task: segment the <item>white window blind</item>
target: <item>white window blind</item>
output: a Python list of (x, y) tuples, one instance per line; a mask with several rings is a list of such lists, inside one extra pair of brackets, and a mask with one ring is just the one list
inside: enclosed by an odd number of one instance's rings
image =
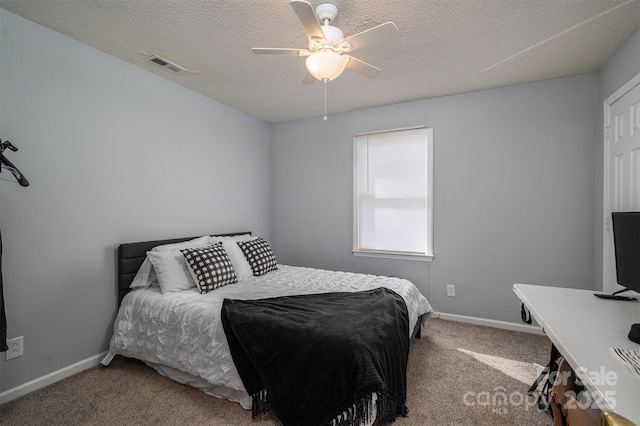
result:
[(412, 128), (359, 135), (354, 140), (355, 169), (354, 174), (354, 254), (360, 254), (432, 257), (431, 221), (432, 129), (422, 128)]

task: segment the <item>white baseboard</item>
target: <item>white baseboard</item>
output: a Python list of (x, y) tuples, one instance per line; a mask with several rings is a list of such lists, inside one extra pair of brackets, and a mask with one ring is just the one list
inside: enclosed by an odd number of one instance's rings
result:
[(528, 333), (541, 335), (545, 335), (543, 331), (540, 327), (526, 324), (521, 324), (502, 321), (482, 318), (459, 315), (439, 312), (432, 317), (447, 320), (467, 323), (495, 328)]
[(0, 393), (0, 405), (39, 389), (71, 376), (82, 371), (92, 367), (98, 365), (107, 353), (108, 352), (103, 352), (53, 372), (41, 377), (35, 379), (16, 387)]

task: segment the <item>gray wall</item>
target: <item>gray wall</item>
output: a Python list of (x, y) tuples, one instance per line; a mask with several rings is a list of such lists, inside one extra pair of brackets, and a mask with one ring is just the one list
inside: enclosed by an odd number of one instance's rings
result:
[[(593, 289), (595, 162), (594, 140), (597, 106), (597, 74), (576, 76), (352, 112), (331, 116), (326, 123), (319, 118), (277, 124), (272, 127), (272, 244), (280, 261), (297, 265), (401, 276), (413, 280), (438, 311), (515, 322), (519, 321), (519, 303), (512, 290), (512, 283), (518, 282)], [(421, 124), (434, 128), (434, 237), (435, 258), (432, 263), (356, 258), (351, 255), (352, 235), (352, 137), (361, 132)], [(457, 285), (457, 298), (447, 298), (445, 290), (448, 283)]]
[(106, 350), (116, 306), (115, 279), (115, 248), (121, 242), (247, 229), (270, 238), (270, 128), (267, 123), (216, 102), (8, 12), (0, 9), (1, 44), (0, 97), (2, 139), (10, 139), (20, 150), (10, 156), (32, 183), (27, 189), (4, 181), (1, 193), (5, 291), (10, 337), (24, 336), (24, 356), (10, 361), (0, 360), (1, 392)]
[(604, 118), (603, 101), (634, 77), (640, 73), (640, 29), (620, 47), (601, 69), (598, 75), (598, 117), (595, 142), (596, 148), (596, 195), (595, 199), (596, 205), (595, 235), (596, 239), (595, 244), (596, 251), (595, 264), (596, 289), (603, 289), (603, 228), (604, 224), (603, 211), (603, 183), (604, 145)]
[[(640, 71), (640, 33), (636, 33), (598, 73), (401, 104), (331, 116), (326, 124), (321, 118), (269, 125), (0, 9), (0, 137), (12, 140), (21, 150), (11, 156), (33, 183), (28, 189), (0, 180), (0, 219), (5, 247), (5, 287), (10, 337), (25, 335), (25, 356), (8, 362), (0, 357), (0, 393), (105, 350), (115, 309), (114, 250), (119, 242), (249, 228), (270, 239), (280, 261), (291, 264), (401, 276), (413, 280), (439, 311), (517, 322), (519, 305), (510, 288), (515, 281), (582, 288), (601, 286), (602, 100)], [(435, 128), (435, 259), (432, 263), (354, 258), (351, 254), (352, 212), (352, 137), (359, 132), (420, 124)], [(457, 284), (457, 298), (445, 298), (445, 284)]]

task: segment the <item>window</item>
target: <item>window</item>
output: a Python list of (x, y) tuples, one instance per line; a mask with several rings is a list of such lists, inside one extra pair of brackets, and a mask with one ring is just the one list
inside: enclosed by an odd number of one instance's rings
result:
[(360, 256), (386, 257), (407, 259), (431, 260), (433, 256), (432, 243), (432, 129), (423, 127), (393, 130), (362, 134), (354, 138), (354, 241), (353, 254)]

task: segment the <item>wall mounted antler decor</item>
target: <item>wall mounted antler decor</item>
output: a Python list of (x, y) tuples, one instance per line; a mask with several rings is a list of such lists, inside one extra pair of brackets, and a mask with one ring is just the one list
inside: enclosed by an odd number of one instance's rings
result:
[[(8, 149), (14, 152), (18, 151), (18, 148), (13, 145), (7, 140), (3, 142), (0, 139), (0, 171), (3, 169), (9, 170), (14, 176), (19, 184), (24, 187), (29, 186), (29, 182), (16, 166), (4, 156), (4, 151)], [(0, 233), (0, 352), (4, 352), (9, 349), (6, 342), (7, 332), (7, 325), (4, 304), (3, 288), (2, 269), (2, 264), (1, 260), (2, 256), (2, 238)]]
[(12, 145), (10, 141), (6, 140), (3, 143), (0, 138), (0, 171), (3, 169), (9, 170), (15, 177), (17, 181), (20, 185), (24, 187), (29, 186), (29, 182), (16, 166), (9, 160), (5, 157), (4, 152), (7, 148), (15, 152), (19, 149), (13, 145)]

